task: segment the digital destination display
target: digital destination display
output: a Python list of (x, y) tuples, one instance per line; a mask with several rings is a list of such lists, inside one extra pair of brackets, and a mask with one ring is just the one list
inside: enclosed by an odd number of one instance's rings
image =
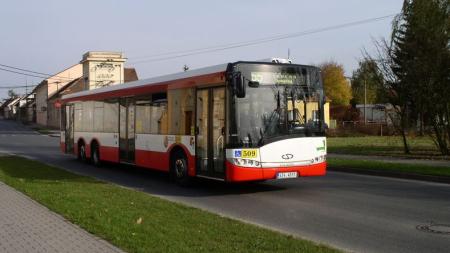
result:
[(282, 73), (276, 72), (251, 72), (251, 81), (255, 81), (258, 82), (263, 85), (264, 84), (270, 84), (289, 85), (298, 84), (300, 80), (300, 76), (297, 74)]

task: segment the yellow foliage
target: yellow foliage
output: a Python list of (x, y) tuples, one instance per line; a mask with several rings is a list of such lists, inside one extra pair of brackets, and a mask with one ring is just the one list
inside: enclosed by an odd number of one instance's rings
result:
[(349, 105), (352, 97), (352, 93), (351, 89), (350, 84), (346, 78), (345, 78), (343, 66), (335, 62), (327, 62), (320, 65), (322, 72), (325, 94), (331, 101), (331, 105)]

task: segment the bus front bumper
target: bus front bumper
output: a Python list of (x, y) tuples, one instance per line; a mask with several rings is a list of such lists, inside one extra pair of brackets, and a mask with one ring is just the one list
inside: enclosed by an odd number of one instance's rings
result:
[(226, 161), (226, 180), (229, 182), (236, 182), (253, 181), (266, 180), (277, 179), (279, 173), (293, 172), (297, 172), (298, 177), (321, 176), (325, 175), (326, 171), (327, 163), (325, 162), (310, 165), (302, 166), (288, 167), (266, 168), (254, 168), (244, 167), (238, 166)]

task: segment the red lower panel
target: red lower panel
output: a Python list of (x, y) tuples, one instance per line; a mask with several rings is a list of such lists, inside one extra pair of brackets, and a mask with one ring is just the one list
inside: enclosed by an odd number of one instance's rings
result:
[(137, 166), (165, 171), (169, 171), (169, 154), (165, 152), (143, 151), (145, 150), (136, 150), (135, 153), (135, 162)]
[(312, 165), (304, 166), (289, 167), (271, 168), (250, 168), (237, 166), (232, 164), (227, 161), (226, 166), (227, 181), (234, 182), (261, 180), (276, 179), (277, 173), (282, 172), (297, 172), (301, 177), (314, 176), (322, 176), (326, 174), (326, 162)]
[(261, 168), (252, 168), (242, 167), (234, 165), (227, 161), (226, 162), (226, 177), (227, 181), (234, 182), (245, 181), (262, 180), (264, 179), (263, 174), (263, 172)]
[(66, 153), (66, 146), (64, 142), (60, 142), (60, 148), (63, 153)]
[(117, 147), (110, 147), (100, 146), (100, 150), (99, 148), (100, 154), (100, 160), (104, 161), (115, 162), (119, 162), (119, 148)]
[[(140, 150), (135, 150), (135, 161), (137, 166), (148, 168), (155, 169), (168, 172), (169, 170), (170, 152), (160, 152)], [(188, 155), (188, 174), (191, 176), (195, 176), (195, 157)]]

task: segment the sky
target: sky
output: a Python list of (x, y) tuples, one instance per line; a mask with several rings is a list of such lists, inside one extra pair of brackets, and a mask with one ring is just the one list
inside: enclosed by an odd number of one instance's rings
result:
[[(333, 60), (343, 65), (348, 76), (356, 69), (363, 50), (374, 51), (373, 40), (390, 36), (392, 18), (366, 24), (244, 47), (157, 61), (149, 61), (159, 54), (218, 46), (270, 37), (282, 34), (290, 34), (399, 13), (404, 0), (318, 0), (314, 1), (298, 0), (237, 0), (217, 1), (205, 0), (177, 1), (171, 0), (157, 1), (135, 0), (79, 0), (75, 1), (53, 0), (17, 0), (4, 2), (0, 10), (0, 64), (46, 73), (53, 74), (79, 62), (86, 51), (119, 51), (124, 53), (127, 58), (127, 67), (136, 67), (139, 79), (180, 72), (185, 64), (191, 69), (241, 60), (257, 60), (275, 57), (287, 58), (289, 48), (291, 59), (297, 64), (319, 64), (326, 61)], [(42, 78), (28, 77), (0, 70), (0, 87), (10, 86), (37, 85)], [(0, 99), (7, 97), (7, 89), (0, 89)], [(17, 93), (24, 93), (26, 89), (16, 89)]]

